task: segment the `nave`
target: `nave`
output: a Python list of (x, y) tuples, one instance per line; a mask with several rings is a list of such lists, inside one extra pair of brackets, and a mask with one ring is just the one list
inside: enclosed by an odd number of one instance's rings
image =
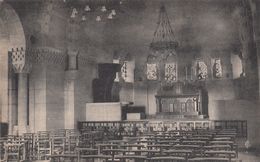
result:
[(88, 162), (204, 162), (260, 162), (260, 142), (260, 27), (260, 0), (0, 0), (0, 160), (6, 162), (18, 161), (31, 162), (67, 161)]

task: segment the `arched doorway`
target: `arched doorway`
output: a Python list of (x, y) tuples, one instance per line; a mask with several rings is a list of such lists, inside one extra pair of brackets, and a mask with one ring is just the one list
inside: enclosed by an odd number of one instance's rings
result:
[(12, 81), (10, 75), (10, 70), (12, 67), (9, 59), (8, 52), (13, 48), (22, 48), (26, 49), (26, 41), (24, 31), (20, 19), (17, 14), (15, 10), (8, 4), (2, 1), (0, 4), (0, 77), (0, 115), (0, 122), (9, 123), (9, 134), (12, 134), (13, 127), (16, 123), (15, 122), (17, 114), (16, 113), (17, 105), (14, 98), (14, 91), (12, 85)]

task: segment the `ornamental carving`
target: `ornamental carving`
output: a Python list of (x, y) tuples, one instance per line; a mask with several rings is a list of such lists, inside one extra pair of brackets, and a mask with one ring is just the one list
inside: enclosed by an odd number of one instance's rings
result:
[(19, 48), (15, 48), (17, 49), (12, 48), (11, 53), (11, 60), (13, 67), (15, 73), (29, 73), (31, 69), (31, 66), (27, 52), (23, 47)]
[(64, 64), (66, 59), (66, 55), (61, 51), (56, 49), (50, 48), (38, 48), (36, 49), (29, 49), (29, 52), (31, 60), (35, 63), (57, 64), (63, 65)]

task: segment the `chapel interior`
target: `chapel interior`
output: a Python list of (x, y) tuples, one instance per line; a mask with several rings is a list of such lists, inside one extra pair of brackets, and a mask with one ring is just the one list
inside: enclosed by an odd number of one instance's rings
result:
[(255, 0), (0, 0), (0, 162), (54, 162), (58, 161), (87, 162), (260, 162), (260, 156), (260, 51), (260, 0)]

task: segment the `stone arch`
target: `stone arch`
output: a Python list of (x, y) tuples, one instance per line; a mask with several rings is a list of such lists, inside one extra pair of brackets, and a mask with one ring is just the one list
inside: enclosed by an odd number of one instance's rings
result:
[(8, 74), (9, 69), (8, 58), (8, 51), (9, 51), (13, 48), (19, 48), (24, 47), (22, 48), (26, 49), (26, 41), (23, 27), (19, 17), (15, 10), (7, 3), (3, 2), (0, 2), (0, 77), (0, 111), (0, 122), (5, 122), (10, 124), (10, 117), (9, 106), (10, 106), (8, 94), (8, 81), (9, 83)]

